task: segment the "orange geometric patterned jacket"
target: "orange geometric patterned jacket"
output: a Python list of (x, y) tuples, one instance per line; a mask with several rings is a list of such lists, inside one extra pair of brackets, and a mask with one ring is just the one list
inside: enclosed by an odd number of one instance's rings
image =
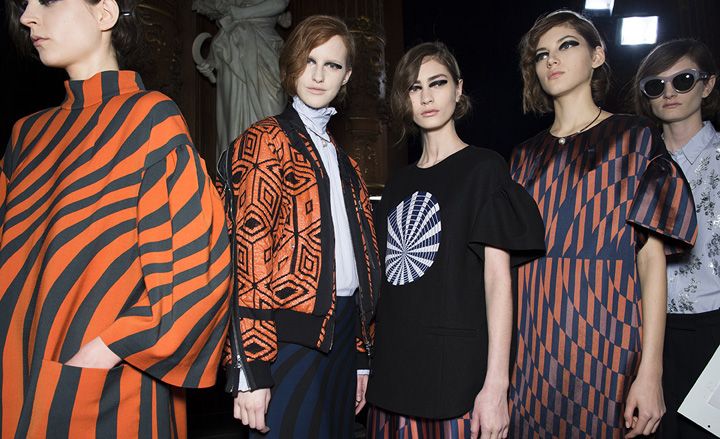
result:
[[(227, 391), (237, 391), (238, 369), (243, 369), (251, 389), (271, 387), (270, 363), (276, 359), (278, 340), (308, 346), (327, 353), (332, 346), (335, 299), (334, 235), (330, 203), (330, 184), (318, 153), (296, 111), (290, 106), (282, 114), (259, 121), (245, 131), (226, 153), (229, 159), (221, 160), (221, 174), (230, 176), (223, 190), (235, 260), (236, 272), (234, 289), (238, 306), (233, 312), (231, 328), (225, 351), (228, 378)], [(379, 261), (369, 195), (356, 163), (340, 148), (336, 149), (360, 283), (356, 297), (358, 309), (357, 351), (359, 368), (367, 367), (372, 348), (371, 323), (377, 299)]]

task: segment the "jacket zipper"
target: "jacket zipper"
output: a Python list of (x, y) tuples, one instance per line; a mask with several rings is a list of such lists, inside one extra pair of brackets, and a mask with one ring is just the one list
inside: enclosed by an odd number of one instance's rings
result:
[(232, 147), (227, 150), (226, 163), (226, 174), (224, 180), (227, 208), (231, 221), (232, 226), (230, 247), (231, 255), (231, 273), (232, 277), (231, 294), (231, 311), (232, 309), (230, 330), (231, 336), (231, 349), (233, 356), (233, 364), (231, 365), (234, 372), (232, 378), (232, 387), (231, 392), (235, 392), (239, 391), (239, 375), (242, 370), (250, 388), (252, 389), (256, 386), (254, 379), (247, 369), (243, 365), (247, 363), (239, 338), (240, 327), (238, 311), (239, 303), (239, 297), (237, 285), (237, 278), (236, 265), (237, 261), (236, 232), (237, 227), (235, 209), (235, 199), (231, 184), (231, 169)]

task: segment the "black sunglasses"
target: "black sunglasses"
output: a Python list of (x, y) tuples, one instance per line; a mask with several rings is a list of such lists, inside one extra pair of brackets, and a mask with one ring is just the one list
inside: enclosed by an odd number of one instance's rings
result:
[(686, 93), (693, 89), (697, 81), (709, 79), (710, 75), (705, 72), (701, 72), (695, 69), (685, 69), (671, 76), (662, 77), (658, 76), (654, 76), (643, 78), (640, 82), (640, 88), (643, 94), (652, 99), (659, 97), (664, 93), (666, 81), (670, 81), (674, 90), (679, 93)]

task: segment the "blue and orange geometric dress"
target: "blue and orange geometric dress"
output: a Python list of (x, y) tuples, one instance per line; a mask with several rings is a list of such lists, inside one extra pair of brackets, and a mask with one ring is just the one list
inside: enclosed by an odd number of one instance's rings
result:
[(696, 232), (694, 205), (689, 186), (682, 172), (669, 156), (662, 141), (647, 120), (636, 116), (614, 115), (588, 130), (567, 139), (566, 144), (545, 131), (516, 148), (511, 161), (511, 176), (535, 198), (545, 225), (546, 256), (519, 267), (518, 280), (517, 360), (513, 371), (510, 391), (511, 413), (510, 437), (613, 438), (622, 436), (624, 402), (640, 361), (641, 345), (641, 290), (635, 257), (650, 233), (661, 238), (668, 254), (683, 250), (694, 243)]

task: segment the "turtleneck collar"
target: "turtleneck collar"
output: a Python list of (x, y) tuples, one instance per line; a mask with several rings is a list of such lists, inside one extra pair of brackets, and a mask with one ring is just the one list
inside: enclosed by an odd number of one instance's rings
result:
[(78, 109), (96, 105), (112, 97), (122, 94), (136, 92), (145, 89), (139, 74), (133, 71), (120, 71), (115, 70), (100, 72), (85, 80), (71, 80), (65, 81), (66, 97), (61, 106), (67, 109)]
[(294, 96), (292, 106), (298, 113), (303, 123), (309, 131), (313, 132), (320, 137), (327, 137), (327, 125), (331, 116), (332, 116), (338, 112), (332, 107), (325, 107), (317, 109), (310, 107), (303, 102), (298, 96)]

